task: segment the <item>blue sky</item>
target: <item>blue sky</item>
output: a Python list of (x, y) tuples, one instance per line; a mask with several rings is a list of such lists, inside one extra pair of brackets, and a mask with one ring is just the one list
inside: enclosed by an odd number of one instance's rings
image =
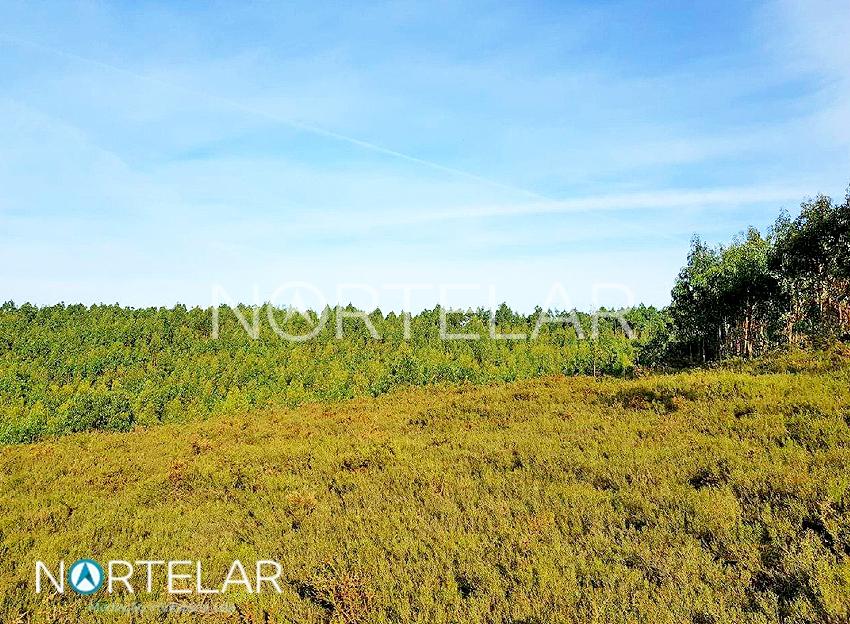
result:
[[(117, 302), (128, 305), (210, 304), (213, 284), (242, 301), (264, 300), (285, 282), (308, 281), (334, 302), (339, 283), (368, 283), (379, 290), (382, 309), (400, 308), (400, 296), (382, 287), (389, 283), (481, 284), (480, 290), (454, 291), (451, 305), (487, 305), (490, 285), (498, 298), (524, 310), (545, 302), (553, 283), (561, 283), (573, 306), (592, 307), (595, 284), (600, 304), (625, 303), (627, 289), (637, 301), (664, 305), (693, 233), (721, 242), (751, 224), (766, 228), (782, 206), (793, 211), (803, 197), (820, 192), (842, 197), (850, 179), (850, 10), (847, 2), (773, 0), (766, 2), (408, 3), (323, 4), (305, 3), (4, 3), (0, 8), (0, 299), (36, 302)], [(413, 307), (432, 306), (439, 296), (437, 288), (418, 292)], [(367, 305), (366, 294), (348, 290), (338, 298)]]

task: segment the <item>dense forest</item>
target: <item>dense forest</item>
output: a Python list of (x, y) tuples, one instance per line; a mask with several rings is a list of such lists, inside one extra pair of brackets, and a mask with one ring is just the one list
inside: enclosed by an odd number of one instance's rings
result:
[[(44, 307), (8, 302), (0, 308), (0, 443), (28, 442), (48, 435), (92, 429), (128, 430), (137, 425), (185, 421), (260, 407), (381, 395), (398, 386), (461, 382), (484, 383), (511, 381), (555, 374), (631, 376), (640, 367), (681, 367), (731, 357), (753, 357), (773, 348), (802, 347), (845, 337), (850, 331), (850, 195), (839, 205), (824, 195), (803, 204), (798, 217), (782, 214), (766, 235), (753, 228), (727, 245), (712, 247), (696, 238), (673, 289), (671, 305), (663, 310), (642, 306), (621, 312), (631, 331), (626, 331), (617, 315), (539, 310), (523, 316), (503, 304), (495, 311), (481, 309), (448, 315), (451, 333), (478, 333), (478, 340), (442, 340), (440, 307), (411, 316), (373, 311), (367, 317), (380, 338), (375, 339), (363, 319), (343, 318), (353, 307), (295, 314), (291, 310), (239, 308), (243, 320), (259, 313), (258, 335), (252, 337), (230, 308), (127, 308), (114, 305), (58, 305)], [(325, 321), (317, 335), (306, 341), (284, 340), (272, 328), (294, 335), (307, 335), (323, 316)], [(504, 339), (504, 334), (526, 334), (523, 339)]]
[[(258, 406), (283, 405), (381, 395), (396, 387), (451, 382), (491, 383), (558, 374), (592, 374), (629, 375), (634, 371), (641, 341), (651, 334), (653, 323), (661, 323), (659, 311), (641, 306), (625, 314), (633, 329), (631, 340), (616, 319), (595, 319), (587, 314), (567, 314), (563, 323), (543, 323), (536, 338), (531, 337), (540, 314), (519, 315), (502, 306), (496, 311), (494, 325), (499, 334), (527, 333), (523, 341), (490, 337), (491, 311), (483, 310), (447, 315), (450, 333), (480, 333), (478, 340), (441, 340), (439, 308), (410, 317), (410, 339), (404, 339), (405, 316), (374, 311), (368, 317), (381, 339), (373, 338), (362, 319), (344, 318), (342, 338), (337, 338), (336, 310), (328, 309), (322, 331), (309, 341), (297, 342), (281, 338), (268, 322), (260, 322), (257, 338), (248, 334), (233, 310), (185, 307), (136, 309), (113, 306), (58, 305), (40, 308), (25, 304), (19, 307), (7, 302), (0, 310), (0, 442), (25, 442), (50, 434), (91, 429), (128, 430), (135, 425), (192, 420), (219, 413), (241, 411)], [(300, 315), (272, 308), (276, 327), (292, 335), (306, 335), (311, 325)], [(218, 338), (212, 337), (213, 315), (218, 314)], [(254, 310), (242, 307), (239, 314), (250, 319)], [(262, 309), (259, 317), (266, 320), (269, 309)]]

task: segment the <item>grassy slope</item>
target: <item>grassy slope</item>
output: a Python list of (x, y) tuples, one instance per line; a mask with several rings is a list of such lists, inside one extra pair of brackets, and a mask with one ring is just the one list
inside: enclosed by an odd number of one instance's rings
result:
[[(278, 558), (284, 565), (286, 593), (259, 597), (229, 594), (212, 598), (213, 604), (236, 603), (239, 613), (208, 617), (205, 621), (392, 622), (759, 622), (848, 621), (850, 611), (850, 368), (800, 362), (796, 373), (749, 370), (701, 372), (629, 381), (555, 378), (482, 388), (415, 389), (383, 397), (119, 434), (78, 433), (56, 441), (0, 449), (0, 621), (122, 621), (122, 617), (89, 613), (93, 598), (33, 594), (34, 559), (203, 559), (205, 570), (215, 570), (234, 559)], [(134, 622), (155, 621), (152, 612), (143, 612)], [(139, 596), (150, 603), (164, 597)]]

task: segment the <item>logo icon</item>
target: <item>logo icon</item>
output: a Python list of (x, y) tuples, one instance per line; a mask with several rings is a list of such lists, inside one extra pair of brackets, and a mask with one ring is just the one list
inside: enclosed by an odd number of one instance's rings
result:
[(80, 559), (73, 563), (68, 570), (68, 580), (71, 586), (77, 593), (85, 595), (93, 594), (102, 586), (104, 579), (104, 572), (102, 568), (96, 561), (89, 559)]

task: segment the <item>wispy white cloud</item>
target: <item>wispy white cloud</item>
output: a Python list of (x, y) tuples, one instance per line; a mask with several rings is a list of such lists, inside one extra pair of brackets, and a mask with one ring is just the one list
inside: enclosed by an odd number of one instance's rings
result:
[[(850, 144), (850, 26), (850, 3), (827, 0), (773, 0), (764, 6), (759, 31), (763, 38), (764, 46), (784, 71), (793, 76), (810, 78), (814, 83), (814, 88), (807, 97), (808, 109), (800, 111), (804, 127), (810, 131), (809, 139), (825, 145), (838, 143), (845, 148)], [(850, 153), (843, 164), (850, 164)]]

